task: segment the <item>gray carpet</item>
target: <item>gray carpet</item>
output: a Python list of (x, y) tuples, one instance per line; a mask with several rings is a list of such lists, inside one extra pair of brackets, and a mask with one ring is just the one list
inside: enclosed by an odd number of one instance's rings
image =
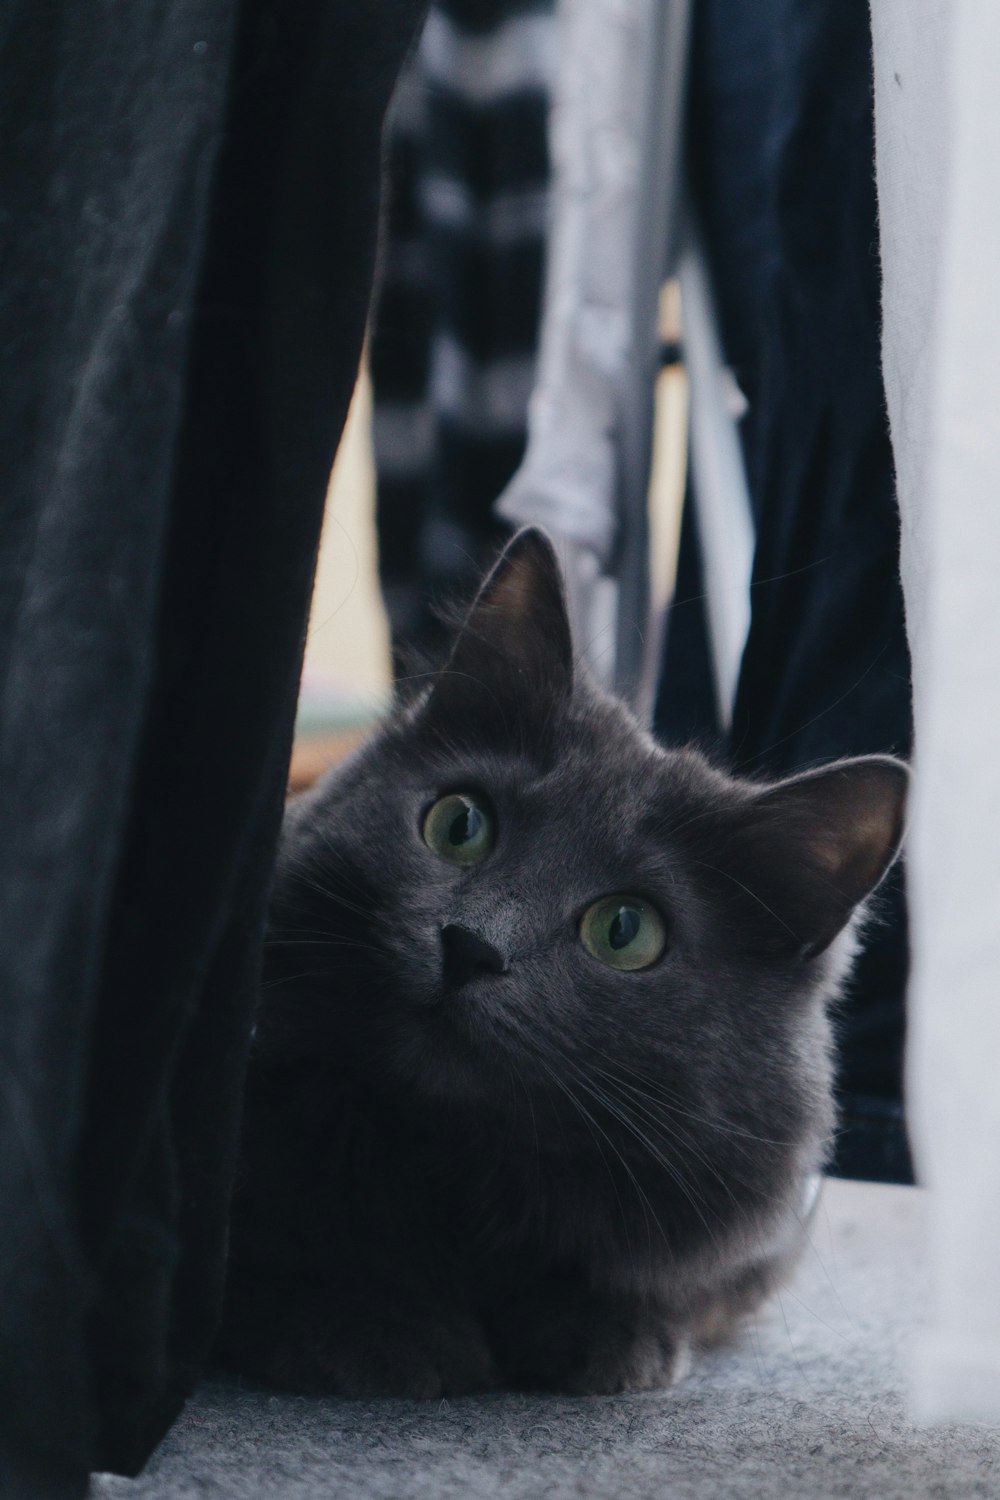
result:
[(813, 1248), (793, 1280), (740, 1348), (702, 1358), (686, 1381), (672, 1392), (628, 1397), (573, 1399), (502, 1396), (432, 1403), (350, 1403), (282, 1397), (210, 1383), (201, 1390), (138, 1482), (102, 1476), (93, 1483), (93, 1500), (212, 1500), (216, 1497), (271, 1500), (376, 1500), (643, 1500), (764, 1497), (798, 1500), (982, 1496), (1000, 1500), (1000, 1432), (979, 1427), (920, 1429), (906, 1414), (905, 1352), (925, 1305), (921, 1193), (915, 1190), (829, 1182), (817, 1215)]

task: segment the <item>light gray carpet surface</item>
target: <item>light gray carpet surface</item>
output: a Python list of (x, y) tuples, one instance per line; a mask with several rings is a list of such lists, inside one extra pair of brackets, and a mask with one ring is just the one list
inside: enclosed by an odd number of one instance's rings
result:
[(828, 1182), (814, 1228), (813, 1247), (795, 1276), (739, 1348), (701, 1357), (686, 1380), (671, 1392), (612, 1398), (567, 1399), (502, 1395), (431, 1403), (351, 1403), (290, 1398), (210, 1382), (199, 1392), (138, 1482), (101, 1476), (93, 1481), (93, 1500), (326, 1500), (483, 1500), (701, 1500), (705, 1497), (874, 1500), (983, 1497), (1000, 1500), (1000, 1431), (976, 1427), (919, 1428), (906, 1415), (905, 1356), (925, 1309), (923, 1202), (918, 1190)]

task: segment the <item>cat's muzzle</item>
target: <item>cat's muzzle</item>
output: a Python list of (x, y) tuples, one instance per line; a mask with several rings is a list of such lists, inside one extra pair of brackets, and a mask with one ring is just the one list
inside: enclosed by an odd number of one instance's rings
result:
[(461, 987), (478, 974), (487, 973), (498, 975), (508, 971), (509, 961), (506, 955), (479, 933), (464, 924), (452, 922), (444, 925), (441, 930), (443, 976), (446, 986), (452, 989)]

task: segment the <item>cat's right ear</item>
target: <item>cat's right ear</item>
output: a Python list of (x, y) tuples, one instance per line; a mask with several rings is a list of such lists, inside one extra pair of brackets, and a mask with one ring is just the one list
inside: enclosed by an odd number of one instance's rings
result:
[(517, 533), (505, 548), (483, 584), (458, 635), (445, 667), (437, 675), (423, 710), (424, 721), (454, 742), (469, 740), (531, 753), (544, 753), (554, 720), (573, 692), (572, 641), (560, 569), (551, 543), (541, 530), (530, 526)]
[(821, 953), (848, 922), (854, 910), (878, 884), (897, 855), (903, 834), (909, 773), (905, 763), (888, 756), (873, 755), (844, 760), (755, 791), (734, 816), (730, 834), (718, 861), (722, 873), (728, 874), (741, 901), (749, 898), (749, 926), (770, 951), (808, 957)]

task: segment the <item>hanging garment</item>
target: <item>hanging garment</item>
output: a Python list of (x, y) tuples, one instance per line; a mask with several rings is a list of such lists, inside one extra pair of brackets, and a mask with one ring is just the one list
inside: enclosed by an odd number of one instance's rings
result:
[(430, 601), (473, 585), (503, 532), (491, 507), (519, 462), (524, 447), (527, 403), (533, 385), (548, 195), (547, 117), (555, 38), (552, 0), (442, 0), (432, 6), (421, 40), (401, 80), (390, 117), (387, 159), (388, 210), (370, 352), (374, 399), (373, 426), (381, 580), (395, 640), (428, 645), (437, 637)]
[(178, 1410), (206, 1352), (219, 1308), (229, 1191), (265, 897), (282, 805), (305, 623), (326, 482), (357, 368), (373, 265), (382, 114), (420, 9), (417, 0), (383, 0), (360, 8), (343, 0), (219, 0), (208, 8), (168, 0), (114, 7), (12, 0), (0, 25), (0, 463), (0, 1328), (0, 1492), (5, 1498), (83, 1496), (90, 1469), (137, 1470)]
[[(908, 755), (911, 738), (909, 662), (898, 573), (898, 522), (880, 366), (878, 233), (874, 190), (871, 49), (867, 10), (832, 0), (709, 0), (697, 8), (691, 75), (690, 190), (700, 212), (728, 359), (749, 404), (742, 430), (757, 539), (751, 591), (751, 624), (741, 666), (731, 728), (724, 740), (713, 716), (693, 528), (686, 524), (659, 699), (657, 729), (671, 742), (694, 734), (716, 744), (737, 771), (778, 776), (843, 755), (882, 751)], [(901, 1101), (907, 943), (901, 870), (880, 891), (859, 964), (838, 1014), (840, 1128), (833, 1170), (852, 1176), (905, 1182), (911, 1174)]]
[(871, 6), (875, 58), (876, 154), (883, 275), (883, 371), (896, 460), (902, 528), (902, 572), (914, 666), (916, 752), (909, 849), (914, 918), (907, 1081), (915, 1154), (921, 1179), (930, 1187), (931, 1323), (916, 1345), (914, 1392), (920, 1415), (929, 1420), (1000, 1420), (1000, 1285), (995, 1264), (1000, 1225), (1000, 1094), (996, 1084), (1000, 1053), (1000, 883), (997, 872), (1000, 789), (993, 750), (1000, 721), (1000, 617), (996, 606), (1000, 547), (1000, 382), (998, 378), (1000, 223), (995, 185), (1000, 142), (1000, 112), (995, 81), (1000, 13), (992, 0), (960, 0), (915, 7), (898, 2)]

